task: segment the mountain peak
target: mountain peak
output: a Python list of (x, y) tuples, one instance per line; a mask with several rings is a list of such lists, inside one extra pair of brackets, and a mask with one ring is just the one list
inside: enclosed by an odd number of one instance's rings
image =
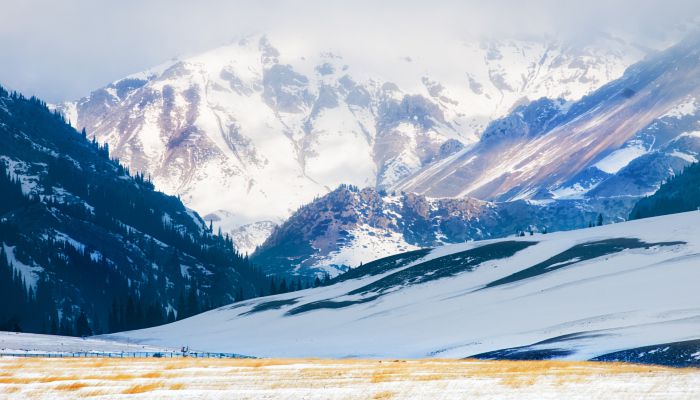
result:
[(212, 217), (226, 231), (260, 221), (282, 222), (299, 206), (343, 183), (366, 187), (392, 187), (475, 143), (487, 124), (526, 99), (553, 98), (576, 99), (622, 74), (625, 67), (643, 55), (633, 45), (600, 37), (581, 47), (554, 41), (528, 40), (449, 42), (442, 44), (453, 61), (447, 65), (431, 53), (385, 54), (381, 63), (367, 62), (359, 55), (334, 49), (305, 47), (292, 38), (257, 35), (194, 56), (178, 59), (114, 83), (62, 108), (76, 127), (86, 127), (90, 135), (110, 144), (113, 153), (133, 170), (149, 174), (158, 188), (181, 197), (188, 206)]

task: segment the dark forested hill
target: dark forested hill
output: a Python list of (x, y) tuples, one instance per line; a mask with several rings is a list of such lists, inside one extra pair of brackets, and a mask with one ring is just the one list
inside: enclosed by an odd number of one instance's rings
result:
[(694, 163), (687, 167), (679, 174), (671, 178), (661, 186), (657, 192), (650, 196), (641, 199), (634, 207), (630, 215), (630, 219), (637, 219), (683, 212), (695, 210), (700, 207), (700, 163)]
[(155, 325), (239, 299), (260, 295), (270, 283), (245, 258), (236, 252), (230, 237), (214, 234), (196, 213), (185, 208), (179, 199), (156, 191), (148, 179), (139, 174), (133, 175), (116, 161), (110, 159), (108, 147), (87, 139), (85, 132), (77, 132), (59, 115), (51, 112), (41, 100), (10, 93), (0, 87), (0, 329), (84, 335), (92, 332), (106, 332)]

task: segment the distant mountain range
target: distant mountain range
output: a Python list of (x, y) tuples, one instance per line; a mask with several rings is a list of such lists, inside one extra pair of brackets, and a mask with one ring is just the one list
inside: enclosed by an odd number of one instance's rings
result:
[[(277, 230), (254, 256), (266, 264), (282, 266), (283, 271), (306, 274), (325, 270), (334, 275), (339, 269), (414, 248), (510, 235), (529, 230), (565, 230), (583, 227), (601, 213), (607, 223), (627, 219), (637, 199), (655, 192), (663, 182), (697, 159), (700, 149), (700, 116), (698, 112), (700, 93), (700, 42), (697, 36), (692, 36), (677, 45), (629, 68), (623, 76), (575, 102), (543, 98), (518, 107), (510, 114), (489, 124), (478, 142), (428, 166), (390, 189), (394, 196), (381, 195), (370, 189), (353, 194), (344, 187), (302, 208)], [(694, 210), (688, 205), (676, 211)], [(649, 216), (638, 206), (642, 216)], [(691, 204), (693, 196), (686, 195)]]
[[(258, 36), (193, 57), (175, 61), (113, 83), (78, 101), (59, 107), (78, 126), (86, 126), (89, 134), (109, 143), (113, 153), (133, 169), (148, 174), (159, 189), (179, 194), (184, 202), (230, 233), (240, 251), (250, 253), (262, 265), (277, 266), (268, 272), (312, 276), (319, 273), (335, 274), (363, 262), (412, 248), (508, 235), (531, 229), (561, 230), (585, 226), (600, 213), (608, 223), (627, 218), (636, 199), (654, 192), (662, 182), (698, 158), (700, 140), (696, 98), (698, 89), (698, 35), (693, 35), (660, 53), (643, 53), (633, 44), (608, 36), (594, 37), (582, 46), (552, 40), (488, 41), (454, 44), (457, 63), (444, 70), (439, 60), (416, 56), (388, 58), (385, 68), (364, 67), (339, 53), (310, 50), (303, 54), (274, 44), (274, 39)], [(351, 193), (350, 187), (369, 188)]]
[(411, 177), (454, 158), (454, 154), (472, 146), (490, 122), (517, 107), (543, 97), (572, 101), (621, 76), (625, 68), (648, 54), (637, 45), (610, 35), (600, 35), (576, 44), (546, 37), (523, 40), (500, 40), (446, 41), (438, 44), (442, 54), (406, 54), (389, 52), (372, 62), (333, 50), (294, 46), (283, 38), (256, 36), (195, 56), (171, 61), (155, 68), (114, 82), (77, 101), (59, 107), (76, 128), (86, 127), (89, 136), (110, 144), (111, 152), (130, 168), (150, 176), (158, 189), (180, 196), (186, 204), (228, 232), (233, 232), (242, 252), (250, 252), (270, 234), (273, 226), (286, 220), (294, 210), (342, 184), (380, 189), (409, 184)]

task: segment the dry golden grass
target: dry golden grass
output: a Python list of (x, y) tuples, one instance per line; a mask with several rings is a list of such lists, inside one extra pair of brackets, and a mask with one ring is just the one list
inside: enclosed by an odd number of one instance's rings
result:
[(373, 373), (370, 380), (371, 383), (375, 383), (386, 382), (395, 380), (401, 376), (402, 372), (397, 369), (383, 368)]
[(54, 390), (65, 391), (75, 391), (79, 390), (88, 386), (86, 383), (78, 382), (72, 382), (74, 383), (58, 385), (54, 389)]
[(135, 394), (149, 392), (165, 387), (162, 382), (153, 382), (151, 383), (141, 384), (137, 384), (130, 387), (122, 391), (123, 394)]
[(111, 393), (107, 390), (103, 389), (96, 389), (98, 390), (81, 391), (78, 396), (85, 398), (110, 395), (109, 394)]
[(1, 393), (10, 394), (15, 393), (19, 391), (21, 387), (19, 386), (6, 386), (8, 387), (3, 387)]
[(23, 398), (66, 398), (125, 395), (147, 393), (157, 390), (169, 396), (184, 396), (202, 390), (221, 392), (248, 390), (252, 393), (274, 393), (295, 390), (305, 393), (319, 393), (336, 388), (346, 390), (359, 387), (367, 388), (357, 396), (348, 398), (400, 399), (411, 398), (397, 382), (413, 382), (406, 387), (429, 388), (437, 393), (446, 388), (484, 385), (499, 390), (534, 390), (540, 387), (586, 387), (586, 383), (604, 379), (649, 379), (647, 390), (663, 391), (666, 377), (697, 383), (697, 392), (700, 397), (700, 369), (677, 369), (617, 363), (542, 361), (422, 360), (332, 360), (308, 359), (167, 359), (0, 359), (0, 394), (0, 398), (16, 396)]
[(395, 393), (390, 391), (383, 391), (375, 394), (373, 397), (374, 400), (384, 400), (391, 399), (393, 396), (394, 398)]
[(169, 363), (164, 366), (163, 365), (163, 370), (172, 370), (185, 368), (187, 367), (183, 365), (178, 363), (169, 362)]
[(100, 375), (90, 376), (90, 379), (94, 378), (95, 379), (99, 379), (113, 381), (127, 381), (132, 380), (138, 377), (137, 375), (124, 373), (121, 373), (113, 375), (98, 376)]
[(501, 384), (511, 387), (517, 388), (527, 386), (531, 386), (535, 384), (537, 380), (537, 376), (526, 374), (508, 374), (501, 377)]
[(3, 365), (2, 369), (5, 370), (13, 370), (20, 369), (24, 368), (26, 360), (18, 360), (17, 362), (4, 365)]

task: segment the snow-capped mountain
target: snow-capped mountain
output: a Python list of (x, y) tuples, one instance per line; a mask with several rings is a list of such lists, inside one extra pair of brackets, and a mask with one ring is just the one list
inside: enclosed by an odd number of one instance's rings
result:
[(700, 150), (700, 116), (697, 112), (700, 95), (700, 34), (690, 36), (678, 44), (629, 68), (623, 76), (573, 103), (562, 100), (541, 99), (519, 107), (511, 114), (490, 124), (477, 144), (433, 164), (395, 186), (396, 189), (443, 197), (473, 196), (481, 199), (506, 201), (526, 198), (606, 197), (624, 195), (642, 195), (653, 193), (663, 181), (689, 163), (695, 161)]
[(302, 276), (308, 278), (327, 274), (332, 277), (346, 270), (379, 258), (411, 250), (439, 245), (538, 232), (583, 228), (597, 222), (598, 215), (602, 216), (605, 223), (625, 221), (636, 201), (636, 197), (624, 197), (536, 202), (522, 200), (502, 203), (487, 202), (469, 198), (431, 198), (410, 193), (390, 193), (380, 190), (343, 185), (330, 193), (302, 207), (272, 233), (253, 255), (253, 261), (271, 273)]
[[(255, 255), (267, 265), (277, 265), (281, 271), (304, 275), (325, 270), (332, 275), (345, 268), (411, 248), (505, 236), (530, 227), (563, 230), (584, 227), (599, 213), (604, 215), (606, 223), (627, 219), (636, 199), (656, 191), (663, 182), (697, 159), (700, 149), (700, 115), (697, 111), (700, 88), (699, 38), (693, 35), (683, 42), (630, 68), (623, 76), (575, 102), (542, 98), (517, 107), (512, 113), (489, 124), (478, 142), (430, 164), (392, 189), (400, 197), (382, 196), (372, 189), (353, 194), (345, 187), (302, 208), (280, 227)], [(404, 199), (418, 199), (418, 212)], [(495, 203), (477, 201), (472, 198), (492, 199)]]
[[(232, 352), (271, 357), (378, 357), (387, 358), (456, 357), (511, 358), (621, 359), (620, 351), (647, 346), (658, 347), (662, 353), (670, 348), (698, 351), (700, 320), (697, 307), (698, 253), (700, 246), (700, 212), (692, 212), (565, 232), (467, 243), (405, 253), (367, 264), (335, 279), (330, 286), (236, 303), (165, 326), (116, 334), (110, 338), (160, 346), (176, 346), (187, 342), (193, 349)], [(681, 364), (698, 362), (683, 351)]]
[[(149, 174), (158, 189), (180, 196), (186, 204), (228, 231), (238, 227), (238, 235), (251, 239), (241, 250), (250, 251), (264, 238), (261, 221), (281, 222), (300, 206), (344, 183), (365, 187), (390, 187), (474, 144), (487, 124), (520, 104), (543, 97), (575, 100), (621, 75), (626, 67), (646, 55), (638, 46), (615, 37), (600, 35), (581, 45), (554, 39), (449, 41), (435, 44), (432, 53), (407, 54), (398, 49), (371, 61), (329, 49), (317, 49), (280, 37), (256, 36), (192, 57), (175, 60), (115, 82), (77, 101), (60, 107), (76, 127), (84, 127), (101, 142), (108, 142), (112, 153), (133, 170)], [(240, 231), (241, 226), (251, 227), (255, 232)]]

